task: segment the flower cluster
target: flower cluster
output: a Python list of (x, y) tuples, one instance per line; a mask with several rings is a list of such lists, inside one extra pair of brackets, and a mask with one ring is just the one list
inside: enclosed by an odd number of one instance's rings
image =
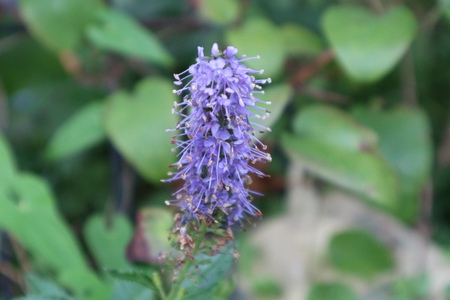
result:
[(229, 46), (222, 52), (218, 50), (218, 45), (214, 44), (211, 51), (211, 56), (205, 56), (202, 47), (198, 47), (198, 55), (197, 62), (182, 73), (174, 75), (176, 79), (175, 84), (182, 87), (174, 92), (179, 95), (184, 94), (183, 102), (174, 104), (173, 112), (183, 117), (175, 128), (167, 131), (181, 131), (181, 133), (172, 137), (172, 142), (177, 146), (172, 150), (178, 153), (179, 161), (171, 165), (176, 171), (168, 173), (171, 178), (163, 181), (184, 180), (184, 186), (173, 194), (176, 199), (165, 201), (169, 205), (178, 205), (183, 213), (179, 224), (179, 228), (194, 220), (207, 220), (217, 222), (218, 217), (228, 228), (236, 222), (241, 223), (245, 216), (261, 216), (260, 212), (251, 202), (253, 194), (258, 194), (246, 188), (251, 182), (249, 172), (262, 177), (266, 176), (252, 165), (259, 161), (270, 161), (272, 156), (261, 151), (267, 148), (255, 135), (255, 126), (264, 131), (270, 131), (270, 129), (253, 122), (252, 119), (266, 118), (270, 112), (257, 105), (261, 103), (271, 104), (257, 98), (254, 94), (263, 93), (260, 84), (270, 83), (270, 79), (256, 79), (252, 74), (264, 72), (253, 70), (245, 66), (242, 62), (249, 59), (257, 58), (236, 57), (238, 50), (234, 47)]

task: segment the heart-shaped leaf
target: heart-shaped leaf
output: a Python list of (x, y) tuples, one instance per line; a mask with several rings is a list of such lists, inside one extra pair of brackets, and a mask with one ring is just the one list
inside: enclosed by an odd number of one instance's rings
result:
[(450, 22), (450, 0), (441, 0), (439, 1), (444, 13), (447, 18), (447, 20), (449, 20)]
[[(270, 116), (264, 119), (258, 119), (257, 122), (259, 124), (269, 128), (281, 117), (284, 110), (292, 97), (293, 93), (292, 87), (288, 84), (280, 84), (278, 85), (270, 86), (265, 89), (265, 94), (259, 96), (260, 99), (267, 102), (271, 102), (270, 105), (260, 103), (259, 106), (270, 111)], [(263, 133), (257, 130), (256, 136), (260, 137)], [(254, 111), (255, 113), (260, 115), (261, 113)]]
[(324, 47), (321, 39), (313, 32), (308, 29), (297, 24), (292, 23), (281, 26), (281, 31), (283, 38), (284, 42), (284, 46), (288, 55), (315, 55), (322, 51)]
[(335, 282), (329, 282), (327, 283), (318, 283), (312, 286), (309, 292), (307, 300), (357, 300), (358, 298), (355, 292), (347, 285), (341, 283)]
[(0, 167), (1, 165), (0, 172), (0, 186), (4, 186), (5, 187), (10, 184), (13, 178), (16, 171), (15, 163), (14, 162), (10, 148), (6, 141), (1, 133), (0, 134)]
[(430, 137), (430, 132), (429, 123), (424, 112), (416, 109), (399, 108), (388, 111), (375, 111), (368, 108), (358, 107), (353, 110), (353, 114), (361, 123), (375, 131), (379, 137), (380, 151), (384, 158), (395, 168), (400, 180), (400, 189), (401, 195), (398, 208), (395, 212), (405, 220), (413, 221), (417, 215), (418, 210), (419, 198), (422, 190), (429, 179), (431, 170), (432, 160), (432, 143)]
[(103, 6), (101, 0), (24, 0), (19, 1), (22, 14), (27, 25), (35, 36), (51, 49), (58, 51), (70, 49), (76, 46), (80, 39), (86, 26), (92, 21), (96, 12)]
[(364, 8), (355, 6), (336, 6), (328, 9), (323, 18), (323, 26), (325, 34), (339, 62), (345, 71), (351, 78), (363, 82), (372, 82), (379, 79), (391, 70), (403, 55), (414, 37), (416, 26), (416, 21), (413, 15), (409, 9), (404, 7), (397, 7), (388, 11), (382, 15), (377, 15)]
[(108, 99), (105, 114), (105, 123), (107, 134), (115, 145), (124, 156), (136, 169), (144, 177), (156, 183), (167, 176), (167, 166), (175, 161), (175, 156), (171, 150), (170, 134), (166, 133), (166, 129), (175, 127), (178, 118), (170, 112), (174, 103), (177, 99), (173, 92), (172, 83), (165, 79), (153, 77), (140, 82), (133, 93), (117, 92)]
[(328, 250), (328, 256), (333, 265), (341, 271), (350, 273), (359, 277), (370, 278), (378, 274), (389, 270), (394, 267), (394, 259), (389, 249), (366, 232), (357, 230), (349, 230), (338, 233), (332, 237)]
[(46, 153), (47, 157), (54, 160), (63, 158), (73, 154), (79, 152), (100, 142), (106, 137), (103, 126), (102, 120), (104, 108), (103, 103), (95, 102), (84, 107), (78, 111), (61, 126), (60, 126), (51, 140)]
[(253, 18), (244, 23), (241, 27), (233, 29), (227, 31), (226, 37), (228, 42), (239, 49), (239, 55), (246, 55), (249, 57), (260, 56), (262, 60), (251, 60), (245, 62), (248, 66), (257, 70), (264, 69), (264, 76), (274, 77), (278, 75), (282, 69), (285, 57), (285, 52), (283, 44), (283, 38), (278, 28), (268, 20), (261, 18)]
[(160, 65), (167, 66), (172, 64), (173, 60), (169, 53), (163, 47), (157, 38), (149, 31), (144, 28), (131, 17), (118, 10), (109, 9), (99, 12), (98, 16), (101, 24), (89, 27), (87, 32), (90, 40), (102, 49), (113, 51), (122, 54), (146, 60)]
[(208, 0), (201, 0), (198, 2), (199, 6), (199, 10), (202, 15), (207, 19), (213, 22), (220, 24), (225, 24), (233, 22), (237, 18), (239, 14), (239, 2), (236, 0), (222, 0), (218, 1), (212, 0), (214, 1)]
[(398, 187), (397, 176), (393, 169), (379, 153), (376, 135), (370, 130), (362, 126), (348, 114), (334, 108), (320, 105), (304, 108), (294, 120), (295, 135), (289, 134), (284, 134), (281, 139), (284, 150), (294, 159), (300, 160), (313, 174), (341, 187), (354, 191), (378, 205), (390, 209), (396, 206)]
[(106, 223), (104, 216), (98, 215), (93, 215), (88, 221), (85, 228), (84, 233), (88, 246), (94, 255), (99, 265), (103, 268), (107, 268), (118, 269), (127, 267), (128, 264), (125, 258), (125, 249), (132, 236), (132, 227), (129, 221), (123, 215), (115, 215), (109, 224)]
[(80, 247), (66, 224), (56, 210), (54, 197), (46, 183), (37, 176), (19, 173), (15, 177), (13, 182), (8, 189), (0, 189), (0, 227), (12, 233), (25, 248), (44, 266), (50, 270), (56, 275), (57, 281), (74, 293), (81, 299), (103, 299), (108, 292), (107, 287), (90, 269), (83, 256)]

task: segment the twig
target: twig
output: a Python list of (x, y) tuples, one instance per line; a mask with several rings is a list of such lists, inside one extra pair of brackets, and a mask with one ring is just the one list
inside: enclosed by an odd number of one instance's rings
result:
[(233, 25), (238, 26), (242, 24), (244, 22), (245, 18), (246, 17), (251, 4), (251, 0), (241, 0), (240, 3), (240, 9), (239, 14), (237, 19), (234, 23)]
[(8, 124), (8, 120), (9, 112), (8, 105), (7, 96), (4, 90), (2, 82), (0, 80), (0, 132), (6, 132)]
[(378, 14), (381, 14), (385, 12), (385, 10), (382, 2), (380, 1), (382, 0), (368, 0), (369, 5), (371, 6), (374, 11)]
[(12, 235), (8, 235), (9, 238), (11, 242), (12, 248), (21, 268), (23, 272), (28, 272), (32, 269), (27, 256), (26, 252), (21, 245)]
[(310, 87), (306, 87), (302, 89), (302, 93), (303, 93), (314, 98), (315, 99), (327, 102), (335, 103), (340, 104), (345, 104), (350, 102), (350, 98), (346, 97), (347, 96), (342, 95), (329, 91), (322, 90), (316, 89)]
[(0, 265), (0, 273), (4, 275), (18, 286), (20, 287), (22, 291), (26, 292), (26, 285), (20, 272), (14, 268), (11, 264), (6, 262), (2, 262)]
[(421, 33), (430, 33), (434, 28), (437, 22), (438, 22), (442, 15), (443, 11), (442, 6), (438, 4), (432, 9), (428, 11), (421, 21), (419, 29)]
[(401, 77), (402, 87), (403, 101), (409, 106), (413, 107), (417, 106), (418, 102), (417, 95), (417, 90), (415, 72), (413, 56), (411, 49), (406, 54), (402, 62), (401, 67)]
[(424, 188), (420, 199), (420, 207), (418, 220), (417, 227), (420, 234), (422, 238), (422, 247), (418, 250), (422, 253), (419, 253), (418, 258), (423, 258), (418, 261), (420, 270), (425, 271), (428, 263), (426, 257), (428, 246), (430, 242), (431, 232), (431, 218), (433, 199), (433, 187), (431, 179)]
[(441, 144), (438, 148), (437, 155), (437, 161), (438, 167), (443, 167), (450, 163), (450, 119), (447, 124)]
[(296, 92), (300, 92), (304, 86), (304, 83), (316, 74), (319, 70), (332, 61), (334, 55), (331, 50), (327, 50), (319, 54), (315, 60), (299, 69), (297, 73), (293, 77), (290, 82), (292, 86)]

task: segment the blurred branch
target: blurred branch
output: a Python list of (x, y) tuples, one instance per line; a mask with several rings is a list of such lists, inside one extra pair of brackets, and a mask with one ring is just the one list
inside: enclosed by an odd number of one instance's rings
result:
[(149, 20), (142, 20), (141, 23), (148, 28), (153, 29), (159, 29), (164, 28), (167, 35), (167, 31), (174, 32), (178, 33), (182, 31), (195, 30), (204, 28), (209, 25), (197, 18), (187, 17), (174, 17), (172, 18), (156, 18)]
[(401, 67), (401, 72), (402, 94), (403, 102), (409, 106), (414, 107), (418, 105), (417, 92), (417, 87), (415, 74), (414, 59), (411, 49), (407, 51), (407, 52), (402, 62)]
[(31, 270), (31, 266), (28, 259), (26, 252), (22, 247), (18, 241), (11, 235), (8, 235), (10, 241), (15, 255), (20, 265), (22, 271), (24, 272), (28, 272)]
[(443, 139), (441, 144), (438, 149), (437, 154), (437, 163), (439, 167), (445, 166), (446, 165), (450, 163), (450, 120), (449, 120), (446, 126)]
[(443, 12), (442, 6), (438, 4), (426, 13), (420, 24), (420, 25), (419, 29), (421, 33), (428, 33), (432, 31), (437, 23), (441, 17)]
[(246, 17), (251, 4), (251, 0), (241, 0), (240, 3), (240, 8), (239, 15), (234, 25), (236, 25), (238, 26), (244, 22), (245, 18)]
[(420, 204), (418, 221), (417, 226), (420, 235), (422, 239), (422, 247), (417, 250), (423, 252), (418, 255), (423, 259), (417, 263), (419, 263), (419, 268), (425, 272), (428, 263), (427, 258), (428, 247), (429, 247), (431, 240), (431, 219), (433, 199), (433, 185), (431, 179), (424, 188), (420, 200)]
[(385, 9), (381, 0), (368, 0), (368, 3), (371, 7), (377, 14), (381, 14), (385, 12)]
[(6, 132), (7, 127), (8, 123), (8, 118), (9, 112), (8, 105), (7, 96), (4, 90), (2, 82), (0, 80), (0, 132)]
[(6, 262), (2, 262), (0, 265), (0, 273), (7, 277), (9, 279), (20, 287), (22, 291), (26, 291), (26, 285), (20, 272), (13, 267), (12, 264)]
[(327, 102), (342, 104), (345, 104), (350, 102), (350, 98), (347, 97), (343, 95), (329, 91), (322, 90), (316, 89), (310, 87), (306, 87), (302, 89), (302, 93), (309, 96), (313, 97), (315, 99)]
[(316, 57), (316, 59), (309, 63), (305, 65), (296, 72), (290, 81), (292, 86), (296, 92), (300, 92), (304, 87), (304, 83), (310, 79), (317, 74), (317, 72), (330, 62), (331, 62), (334, 56), (332, 50), (326, 50)]

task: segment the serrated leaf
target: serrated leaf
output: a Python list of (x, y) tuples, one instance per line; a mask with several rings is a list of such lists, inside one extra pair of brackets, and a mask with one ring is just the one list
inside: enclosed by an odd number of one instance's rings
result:
[(173, 63), (173, 59), (170, 55), (164, 48), (153, 33), (144, 28), (131, 17), (120, 11), (112, 9), (107, 9), (98, 13), (98, 17), (100, 24), (90, 26), (87, 31), (88, 36), (91, 41), (100, 48), (122, 54), (123, 55), (138, 58), (164, 66), (168, 66)]
[(105, 270), (112, 278), (123, 280), (140, 284), (140, 285), (156, 292), (158, 291), (158, 289), (154, 283), (151, 275), (143, 271), (130, 270), (126, 271), (118, 270), (107, 269)]
[(127, 267), (129, 265), (125, 257), (126, 248), (132, 236), (132, 227), (129, 221), (125, 216), (119, 215), (114, 215), (111, 219), (108, 225), (103, 215), (94, 215), (86, 223), (84, 231), (84, 235), (89, 248), (94, 255), (99, 266), (103, 268), (107, 268), (118, 269)]
[(372, 82), (378, 80), (389, 72), (398, 62), (406, 51), (413, 39), (417, 25), (413, 14), (408, 8), (400, 6), (392, 9), (381, 15), (377, 15), (369, 10), (358, 6), (341, 5), (328, 8), (324, 15), (322, 22), (325, 34), (336, 56), (338, 61), (349, 76), (354, 79), (363, 82)]
[(102, 0), (21, 0), (19, 3), (24, 20), (31, 32), (47, 46), (53, 50), (60, 51), (74, 48), (79, 42), (85, 28), (93, 19), (96, 12), (102, 8)]
[(279, 28), (269, 21), (263, 18), (258, 18), (254, 17), (245, 22), (241, 27), (228, 30), (226, 34), (226, 38), (229, 44), (239, 48), (239, 55), (246, 55), (249, 57), (260, 56), (261, 60), (249, 60), (244, 63), (255, 70), (265, 69), (264, 76), (271, 77), (276, 77), (281, 71), (284, 63), (285, 55), (285, 51), (283, 45), (283, 39), (281, 34)]
[(394, 260), (392, 254), (388, 248), (375, 239), (369, 234), (363, 231), (357, 230), (349, 230), (335, 234), (331, 240), (327, 251), (327, 255), (333, 265), (341, 271), (349, 273), (355, 276), (362, 277), (368, 279), (387, 271), (391, 270), (394, 266)]
[(239, 13), (239, 2), (236, 0), (201, 0), (198, 2), (199, 6), (199, 10), (203, 17), (215, 23), (222, 24), (227, 24), (233, 22), (238, 17)]
[(307, 300), (357, 300), (359, 299), (353, 290), (348, 286), (344, 284), (336, 282), (331, 282), (327, 283), (318, 283), (313, 285), (310, 290), (308, 296)]
[(155, 183), (159, 183), (161, 179), (167, 177), (167, 166), (175, 161), (175, 156), (171, 150), (170, 135), (165, 130), (176, 126), (177, 117), (171, 113), (172, 105), (177, 99), (172, 92), (173, 88), (171, 82), (165, 79), (153, 77), (140, 81), (132, 94), (117, 92), (108, 99), (105, 115), (105, 125), (107, 133), (114, 144), (124, 156), (136, 169), (145, 178)]
[(99, 102), (95, 102), (87, 105), (78, 111), (68, 120), (61, 126), (57, 130), (51, 140), (46, 151), (47, 157), (53, 160), (61, 159), (82, 151), (99, 143), (104, 140), (106, 136), (102, 121), (103, 113), (104, 109), (103, 104)]
[(286, 24), (281, 27), (281, 32), (283, 39), (285, 50), (288, 55), (298, 56), (299, 55), (306, 55), (308, 56), (317, 54), (324, 49), (324, 44), (322, 40), (314, 33), (310, 30), (297, 24), (292, 23), (290, 24)]
[(222, 285), (229, 285), (229, 275), (234, 262), (232, 250), (229, 246), (225, 246), (221, 253), (214, 256), (210, 256), (203, 254), (195, 256), (195, 259), (198, 264), (192, 266), (189, 272), (190, 276), (183, 281), (181, 285), (184, 288), (185, 294), (182, 299), (187, 300), (205, 299), (218, 300), (225, 299), (232, 291), (232, 289), (222, 289)]
[(125, 300), (123, 299), (132, 300), (156, 300), (155, 293), (151, 290), (137, 283), (119, 280), (114, 280), (114, 286), (113, 291), (110, 300)]

